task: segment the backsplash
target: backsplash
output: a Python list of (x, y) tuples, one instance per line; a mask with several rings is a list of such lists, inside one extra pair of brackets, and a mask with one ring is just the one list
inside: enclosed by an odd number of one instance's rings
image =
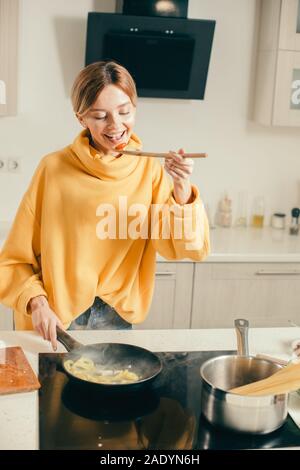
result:
[[(284, 212), (289, 222), (291, 208), (300, 206), (300, 160), (299, 156), (300, 140), (300, 128), (269, 128), (253, 123), (251, 119), (251, 104), (254, 94), (258, 15), (258, 2), (241, 2), (237, 0), (190, 0), (188, 18), (216, 19), (216, 29), (205, 97), (204, 101), (140, 98), (138, 103), (136, 132), (142, 140), (145, 151), (159, 151), (178, 150), (181, 146), (188, 152), (206, 152), (209, 158), (196, 162), (192, 181), (198, 185), (202, 198), (208, 206), (213, 220), (220, 199), (226, 190), (232, 201), (232, 219), (234, 223), (238, 214), (239, 193), (244, 192), (248, 194), (248, 220), (251, 216), (252, 204), (256, 196), (263, 196), (265, 205), (264, 224), (269, 225), (273, 212)], [(20, 59), (18, 111), (17, 117), (0, 117), (0, 157), (21, 159), (21, 169), (20, 173), (0, 172), (0, 220), (12, 220), (22, 196), (26, 190), (36, 167), (43, 156), (69, 144), (81, 129), (72, 112), (69, 96), (71, 85), (75, 76), (84, 63), (87, 11), (115, 12), (115, 1), (72, 0), (44, 2), (42, 8), (39, 0), (21, 0)]]

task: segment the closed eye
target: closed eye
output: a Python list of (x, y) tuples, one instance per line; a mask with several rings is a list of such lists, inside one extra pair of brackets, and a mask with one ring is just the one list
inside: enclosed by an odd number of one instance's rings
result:
[[(102, 120), (106, 119), (106, 116), (102, 116), (104, 117), (95, 117), (96, 120)], [(125, 112), (121, 113), (121, 112), (118, 114), (123, 115), (128, 115), (131, 113), (129, 112)]]

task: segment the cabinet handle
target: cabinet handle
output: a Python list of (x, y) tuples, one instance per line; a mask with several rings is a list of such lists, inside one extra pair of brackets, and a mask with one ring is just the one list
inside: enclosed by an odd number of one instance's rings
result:
[(158, 276), (163, 276), (167, 277), (169, 276), (173, 276), (177, 273), (173, 272), (156, 272), (155, 275)]
[(255, 275), (275, 275), (273, 276), (282, 275), (300, 275), (300, 270), (295, 269), (293, 270), (284, 270), (280, 271), (279, 269), (278, 271), (266, 270), (262, 269), (256, 272), (255, 271)]

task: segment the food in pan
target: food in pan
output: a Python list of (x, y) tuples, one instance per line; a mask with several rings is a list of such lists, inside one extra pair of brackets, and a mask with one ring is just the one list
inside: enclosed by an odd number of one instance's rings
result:
[(104, 384), (127, 384), (135, 382), (139, 380), (139, 376), (135, 373), (128, 370), (129, 369), (118, 370), (104, 369), (98, 370), (93, 361), (89, 358), (82, 356), (77, 361), (69, 360), (65, 361), (64, 365), (66, 370), (71, 374), (80, 379), (95, 383)]

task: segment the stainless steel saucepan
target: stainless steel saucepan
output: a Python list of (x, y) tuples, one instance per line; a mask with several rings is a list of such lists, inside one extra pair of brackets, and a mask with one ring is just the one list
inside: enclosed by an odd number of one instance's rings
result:
[(287, 416), (288, 394), (282, 394), (263, 396), (244, 396), (228, 392), (232, 388), (247, 384), (267, 377), (278, 371), (282, 366), (273, 362), (248, 355), (248, 321), (243, 319), (236, 319), (235, 324), (238, 341), (238, 355), (225, 355), (210, 359), (201, 366), (200, 372), (203, 383), (201, 406), (202, 413), (211, 424), (227, 428), (236, 431), (257, 434), (267, 434), (282, 426)]

